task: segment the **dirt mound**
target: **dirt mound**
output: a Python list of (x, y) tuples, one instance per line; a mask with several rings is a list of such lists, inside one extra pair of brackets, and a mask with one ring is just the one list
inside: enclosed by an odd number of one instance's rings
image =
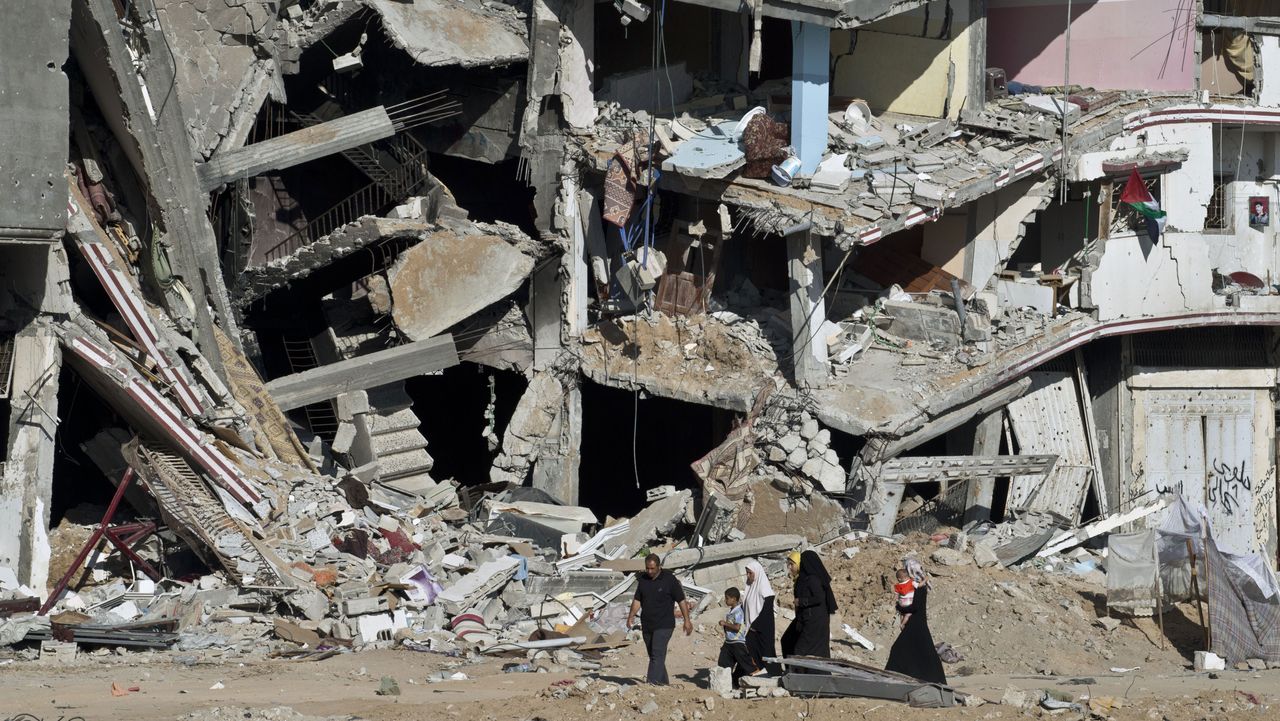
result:
[[(962, 553), (964, 565), (944, 566), (930, 557), (942, 547), (924, 535), (913, 535), (897, 543), (874, 537), (851, 543), (838, 542), (822, 549), (840, 608), (832, 627), (832, 654), (882, 667), (898, 629), (889, 577), (907, 555), (914, 555), (933, 576), (929, 600), (929, 624), (936, 643), (949, 642), (965, 659), (947, 668), (949, 675), (1048, 673), (1065, 676), (1105, 673), (1112, 667), (1139, 667), (1164, 672), (1184, 668), (1194, 649), (1203, 647), (1194, 606), (1174, 609), (1165, 616), (1168, 638), (1162, 650), (1160, 630), (1153, 619), (1115, 616), (1120, 625), (1109, 631), (1098, 623), (1106, 615), (1105, 588), (1087, 577), (1033, 569), (976, 568), (969, 553)], [(877, 645), (873, 652), (851, 642), (839, 627), (846, 622)], [(788, 582), (775, 583), (781, 604), (790, 606), (792, 600)], [(858, 548), (853, 558), (844, 557), (844, 548)]]

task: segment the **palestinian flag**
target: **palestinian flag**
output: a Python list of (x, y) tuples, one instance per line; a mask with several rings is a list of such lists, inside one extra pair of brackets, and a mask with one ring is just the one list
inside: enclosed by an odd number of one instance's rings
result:
[(1144, 218), (1148, 235), (1153, 242), (1157, 240), (1165, 228), (1166, 220), (1166, 213), (1160, 209), (1159, 205), (1151, 195), (1136, 168), (1132, 171), (1119, 199), (1130, 206)]

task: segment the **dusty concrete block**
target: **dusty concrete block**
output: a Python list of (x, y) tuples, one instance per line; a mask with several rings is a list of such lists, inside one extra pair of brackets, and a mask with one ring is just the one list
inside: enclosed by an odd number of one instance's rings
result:
[(806, 417), (803, 422), (801, 427), (800, 434), (803, 439), (807, 441), (811, 440), (817, 437), (820, 427), (817, 420), (811, 417)]
[(954, 309), (922, 303), (889, 301), (884, 301), (884, 311), (894, 319), (888, 331), (903, 338), (931, 343), (946, 348), (955, 348), (960, 344), (961, 330), (959, 319)]
[(954, 549), (948, 548), (941, 548), (934, 551), (931, 555), (931, 559), (936, 563), (946, 566), (961, 566), (970, 564), (972, 560), (968, 555)]
[(976, 544), (973, 550), (975, 562), (979, 568), (987, 568), (998, 564), (999, 560), (996, 554), (989, 546), (982, 544)]
[(53, 640), (41, 641), (40, 650), (40, 662), (65, 665), (74, 663), (78, 653), (78, 645), (74, 642), (64, 642)]
[(1197, 671), (1204, 671), (1225, 670), (1226, 666), (1225, 660), (1221, 657), (1214, 653), (1206, 651), (1196, 651), (1194, 657), (1194, 669)]
[(310, 589), (305, 589), (289, 594), (288, 603), (304, 615), (308, 620), (317, 621), (324, 619), (328, 613), (330, 604), (327, 596), (318, 590)]
[(786, 463), (790, 467), (800, 469), (808, 460), (807, 448), (799, 447), (794, 450), (788, 455)]
[(350, 422), (357, 415), (370, 413), (370, 407), (367, 391), (360, 390), (341, 394), (336, 397), (336, 409), (339, 420)]
[(732, 696), (733, 692), (733, 688), (732, 669), (717, 666), (710, 669), (709, 678), (709, 687), (711, 691), (718, 694), (723, 698), (728, 698)]
[(351, 423), (341, 421), (336, 432), (331, 446), (333, 451), (340, 454), (349, 454), (357, 436), (357, 428)]
[(1003, 705), (1011, 706), (1017, 708), (1029, 708), (1033, 703), (1031, 695), (1026, 691), (1012, 686), (1006, 688), (1000, 702)]
[(351, 616), (383, 612), (388, 610), (388, 600), (384, 597), (365, 597), (365, 598), (346, 599), (342, 604), (342, 610), (345, 616)]
[(785, 453), (790, 453), (802, 445), (803, 441), (798, 434), (788, 434), (779, 441), (779, 445)]
[(1101, 617), (1096, 622), (1096, 624), (1108, 632), (1115, 631), (1121, 624), (1120, 620), (1109, 617)]

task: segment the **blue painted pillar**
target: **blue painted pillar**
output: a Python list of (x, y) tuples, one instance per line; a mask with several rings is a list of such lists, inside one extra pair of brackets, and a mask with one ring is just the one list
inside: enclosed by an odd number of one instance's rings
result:
[(830, 87), (830, 27), (792, 20), (793, 49), (791, 143), (802, 163), (801, 173), (807, 175), (815, 173), (827, 149)]

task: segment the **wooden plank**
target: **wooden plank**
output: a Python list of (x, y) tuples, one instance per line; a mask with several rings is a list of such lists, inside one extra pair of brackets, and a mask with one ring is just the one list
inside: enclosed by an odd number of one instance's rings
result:
[(364, 390), (451, 367), (459, 363), (456, 347), (452, 335), (447, 333), (424, 340), (412, 342), (275, 379), (267, 383), (267, 388), (282, 410), (289, 410), (330, 399), (351, 391)]

